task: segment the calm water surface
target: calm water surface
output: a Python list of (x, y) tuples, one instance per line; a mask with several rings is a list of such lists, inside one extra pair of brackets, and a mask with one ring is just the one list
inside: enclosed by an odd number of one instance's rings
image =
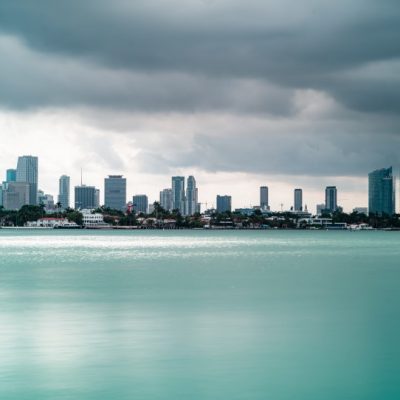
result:
[(285, 232), (281, 231), (233, 232), (173, 231), (135, 232), (39, 232), (0, 230), (0, 399), (69, 399), (73, 400), (134, 399), (271, 399), (276, 400), (329, 399), (400, 399), (400, 232)]

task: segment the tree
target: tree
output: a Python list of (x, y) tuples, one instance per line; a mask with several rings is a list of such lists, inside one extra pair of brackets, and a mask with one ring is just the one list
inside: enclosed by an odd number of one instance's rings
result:
[(66, 218), (70, 221), (74, 222), (77, 224), (82, 226), (83, 224), (83, 216), (81, 212), (77, 211), (69, 211), (71, 212), (66, 212)]

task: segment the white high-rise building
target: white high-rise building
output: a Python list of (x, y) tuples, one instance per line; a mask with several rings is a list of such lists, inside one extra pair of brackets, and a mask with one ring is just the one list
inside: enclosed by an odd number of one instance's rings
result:
[(28, 155), (30, 156), (20, 156), (18, 159), (16, 177), (16, 181), (21, 183), (25, 183), (29, 184), (29, 198), (27, 204), (33, 205), (37, 205), (38, 179), (38, 157)]
[(185, 214), (190, 216), (191, 215), (192, 215), (198, 211), (198, 190), (196, 186), (196, 181), (194, 177), (193, 176), (189, 176), (187, 181), (186, 196), (186, 205)]
[(59, 190), (58, 201), (60, 204), (62, 209), (65, 209), (70, 207), (70, 177), (65, 175), (62, 175), (59, 179)]
[(170, 211), (172, 210), (172, 189), (167, 188), (160, 191), (160, 203), (161, 207), (165, 210)]

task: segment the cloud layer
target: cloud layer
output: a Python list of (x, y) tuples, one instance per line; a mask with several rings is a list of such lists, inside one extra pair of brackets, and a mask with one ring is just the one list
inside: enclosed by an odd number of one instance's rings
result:
[[(252, 174), (253, 178), (316, 177), (346, 178), (363, 177), (372, 169), (399, 163), (400, 135), (400, 29), (399, 25), (400, 9), (396, 1), (387, 0), (379, 3), (371, 0), (335, 1), (268, 1), (210, 0), (114, 1), (56, 2), (49, 0), (39, 0), (34, 3), (7, 0), (0, 3), (0, 51), (2, 55), (0, 70), (0, 102), (2, 125), (13, 131), (11, 118), (30, 118), (35, 113), (50, 120), (57, 112), (55, 131), (62, 141), (75, 138), (62, 118), (73, 118), (78, 139), (71, 154), (70, 168), (74, 169), (86, 158), (103, 159), (103, 168), (126, 172), (130, 165), (134, 165), (137, 173), (157, 175), (194, 170), (211, 179), (212, 174)], [(29, 126), (24, 134), (27, 139), (38, 127)], [(2, 142), (11, 132), (1, 131)], [(51, 143), (44, 143), (50, 152), (54, 150)], [(22, 151), (16, 147), (15, 156)]]

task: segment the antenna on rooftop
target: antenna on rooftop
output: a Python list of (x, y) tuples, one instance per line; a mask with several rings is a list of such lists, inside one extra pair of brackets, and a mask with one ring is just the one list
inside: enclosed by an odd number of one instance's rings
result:
[(83, 173), (82, 168), (81, 169), (81, 187), (83, 185), (83, 181), (82, 177)]

